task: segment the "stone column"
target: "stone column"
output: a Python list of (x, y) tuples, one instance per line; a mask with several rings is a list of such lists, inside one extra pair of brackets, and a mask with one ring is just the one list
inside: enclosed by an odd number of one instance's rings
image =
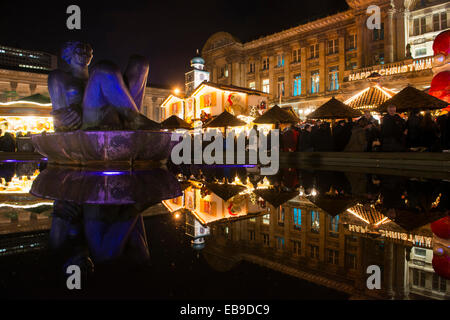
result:
[(290, 65), (292, 57), (292, 48), (288, 46), (284, 46), (286, 47), (283, 47), (283, 52), (285, 61), (284, 68), (284, 77), (285, 93), (285, 97), (287, 98), (291, 96), (292, 86), (292, 82), (290, 70)]
[(397, 11), (396, 18), (396, 51), (397, 61), (405, 60), (406, 56), (407, 39), (409, 35), (408, 27), (409, 13), (409, 9), (402, 9)]
[(256, 56), (254, 57), (255, 67), (255, 82), (256, 90), (261, 91), (262, 91), (260, 75), (261, 63), (261, 56)]
[(340, 87), (343, 82), (346, 66), (346, 54), (345, 45), (346, 31), (341, 29), (338, 33), (339, 37), (338, 39), (339, 43), (339, 81)]
[(387, 11), (385, 25), (385, 47), (384, 45), (385, 59), (386, 63), (390, 63), (394, 62), (394, 42), (395, 34), (394, 25), (394, 20), (393, 18), (395, 13), (395, 9), (390, 7)]
[(269, 74), (270, 88), (270, 92), (271, 98), (277, 97), (276, 96), (277, 90), (277, 82), (275, 78), (274, 72), (274, 68), (276, 63), (275, 61), (274, 52), (270, 52), (269, 54), (268, 52), (269, 64)]
[(301, 95), (304, 96), (308, 93), (310, 85), (310, 77), (307, 73), (307, 47), (306, 42), (301, 42), (301, 72), (302, 82)]
[(358, 68), (362, 68), (366, 66), (365, 62), (364, 57), (367, 53), (364, 52), (364, 47), (366, 24), (366, 19), (365, 15), (358, 15), (355, 20), (356, 20), (357, 32), (357, 58)]
[(327, 88), (327, 83), (328, 73), (326, 69), (326, 39), (320, 37), (319, 42), (319, 69), (320, 77), (319, 88), (319, 92), (323, 93), (327, 91), (328, 87)]

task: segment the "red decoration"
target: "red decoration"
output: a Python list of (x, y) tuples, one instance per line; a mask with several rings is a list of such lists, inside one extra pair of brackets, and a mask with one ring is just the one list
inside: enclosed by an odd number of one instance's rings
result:
[(430, 91), (429, 89), (429, 94), (433, 96), (442, 100), (450, 103), (450, 71), (443, 71), (445, 72), (441, 72), (434, 77), (432, 81)]
[(434, 254), (432, 262), (433, 267), (436, 273), (440, 276), (446, 279), (450, 279), (450, 257), (447, 255), (438, 255)]
[(446, 239), (450, 239), (450, 217), (448, 216), (444, 218), (432, 223), (431, 228), (434, 234), (440, 238)]
[(450, 29), (439, 34), (435, 39), (433, 46), (434, 54), (437, 55), (442, 54), (446, 56), (450, 53)]

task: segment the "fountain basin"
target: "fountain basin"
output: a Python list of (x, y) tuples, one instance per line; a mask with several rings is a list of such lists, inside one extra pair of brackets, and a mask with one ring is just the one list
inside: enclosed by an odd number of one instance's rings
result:
[(165, 169), (157, 168), (149, 170), (133, 171), (118, 171), (110, 169), (106, 171), (95, 171), (68, 167), (50, 166), (37, 177), (33, 183), (30, 193), (36, 197), (51, 200), (57, 200), (73, 202), (79, 204), (114, 205), (123, 205), (145, 203), (150, 203), (155, 204), (161, 201), (176, 198), (182, 195), (182, 192), (180, 184), (174, 175)]
[(131, 164), (137, 161), (162, 161), (169, 158), (172, 150), (176, 143), (171, 141), (171, 132), (166, 132), (137, 130), (139, 131), (78, 131), (70, 132), (37, 134), (32, 136), (32, 140), (37, 151), (48, 159), (49, 163), (68, 165), (87, 166), (93, 164), (102, 164), (110, 165), (113, 163), (126, 163)]

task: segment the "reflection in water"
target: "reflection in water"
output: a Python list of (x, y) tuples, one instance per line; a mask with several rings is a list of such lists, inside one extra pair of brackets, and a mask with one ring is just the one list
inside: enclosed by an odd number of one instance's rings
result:
[[(449, 182), (437, 179), (420, 179), (367, 173), (341, 172), (284, 168), (276, 176), (262, 176), (257, 168), (241, 167), (225, 167), (181, 166), (132, 172), (118, 170), (92, 171), (53, 167), (46, 168), (37, 178), (33, 177), (37, 167), (27, 169), (34, 181), (29, 199), (21, 198), (20, 205), (42, 197), (46, 202), (55, 201), (48, 242), (61, 268), (77, 264), (88, 274), (98, 267), (116, 261), (132, 265), (144, 265), (164, 257), (169, 247), (177, 256), (185, 242), (148, 243), (149, 234), (164, 232), (168, 239), (181, 232), (187, 236), (198, 257), (187, 264), (187, 270), (200, 269), (203, 276), (205, 266), (222, 274), (225, 282), (231, 282), (230, 274), (247, 263), (259, 265), (282, 274), (326, 287), (353, 298), (402, 299), (450, 299), (450, 282), (443, 277), (448, 269), (448, 250)], [(174, 223), (172, 229), (162, 224), (146, 231), (143, 212), (161, 202)], [(379, 265), (382, 271), (382, 290), (372, 292), (366, 288), (367, 268), (371, 265)], [(183, 288), (181, 271), (174, 272), (170, 270), (160, 270), (159, 276), (179, 277), (172, 285)], [(14, 164), (13, 170), (3, 170), (5, 181), (19, 175)], [(12, 200), (18, 194), (10, 194), (2, 203)], [(0, 256), (5, 242), (0, 238)], [(281, 290), (292, 290), (287, 283)], [(159, 253), (150, 260), (150, 254), (155, 251)], [(242, 274), (238, 282), (246, 282)]]
[[(182, 197), (164, 202), (171, 212), (191, 214), (210, 232), (206, 245), (196, 246), (197, 250), (204, 248), (205, 253), (225, 256), (229, 259), (239, 259), (252, 262), (342, 291), (354, 296), (405, 299), (424, 296), (441, 299), (449, 297), (449, 282), (443, 278), (448, 274), (449, 263), (436, 269), (436, 263), (432, 264), (434, 246), (438, 245), (429, 224), (448, 216), (450, 186), (448, 181), (411, 179), (393, 176), (353, 173), (283, 169), (277, 176), (263, 177), (256, 173), (225, 171), (215, 168), (199, 168), (192, 166), (180, 168), (179, 172), (191, 183), (184, 191)], [(374, 264), (380, 266), (384, 272), (383, 291), (375, 292), (366, 289), (367, 267)], [(237, 215), (233, 215), (228, 209), (241, 202)], [(448, 258), (448, 241), (439, 247), (446, 246)], [(433, 265), (438, 273), (434, 272)]]
[(133, 172), (119, 171), (85, 171), (67, 168), (51, 167), (41, 173), (34, 183), (31, 192), (34, 196), (55, 200), (52, 223), (49, 240), (51, 249), (61, 256), (64, 261), (64, 270), (71, 265), (79, 265), (86, 275), (93, 270), (94, 264), (122, 260), (132, 263), (144, 264), (149, 262), (150, 256), (142, 214), (148, 208), (163, 200), (173, 198), (181, 195), (181, 187), (176, 177), (166, 170), (160, 169)]

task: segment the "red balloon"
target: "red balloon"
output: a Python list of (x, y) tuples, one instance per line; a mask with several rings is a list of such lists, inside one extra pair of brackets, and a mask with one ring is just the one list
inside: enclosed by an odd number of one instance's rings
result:
[(450, 52), (450, 29), (439, 34), (435, 39), (433, 46), (434, 54), (436, 55), (440, 54), (444, 54), (446, 57)]
[(450, 103), (450, 71), (445, 71), (438, 74), (432, 79), (431, 86), (429, 90), (429, 94), (437, 98)]
[(450, 217), (448, 216), (444, 218), (434, 222), (431, 224), (431, 228), (433, 233), (440, 238), (446, 239), (450, 239)]
[(435, 254), (433, 257), (432, 265), (433, 265), (434, 270), (437, 274), (443, 278), (448, 279), (450, 279), (450, 258), (448, 255), (444, 255), (440, 256)]

